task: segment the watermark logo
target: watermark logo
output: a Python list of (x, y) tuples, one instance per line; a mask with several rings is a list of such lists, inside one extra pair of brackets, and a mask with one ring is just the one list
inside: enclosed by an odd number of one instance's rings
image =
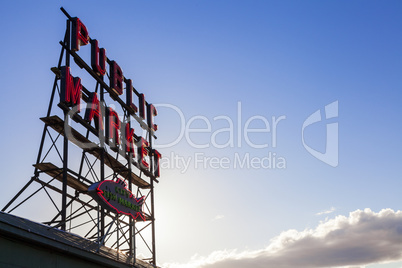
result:
[[(338, 123), (330, 123), (326, 124), (326, 147), (324, 153), (318, 151), (312, 148), (306, 144), (305, 139), (304, 132), (307, 127), (322, 121), (321, 110), (317, 110), (306, 119), (303, 124), (302, 129), (302, 142), (305, 149), (312, 155), (319, 160), (333, 167), (338, 167)], [(325, 119), (338, 118), (338, 100), (325, 106)]]
[[(203, 115), (196, 115), (186, 119), (184, 112), (177, 106), (170, 104), (154, 104), (156, 108), (160, 108), (169, 109), (179, 116), (179, 133), (173, 140), (166, 143), (162, 143), (157, 140), (154, 147), (160, 149), (170, 148), (185, 140), (188, 145), (195, 149), (202, 149), (213, 148), (217, 149), (234, 148), (241, 148), (246, 146), (252, 149), (262, 149), (271, 147), (273, 148), (277, 147), (277, 138), (278, 126), (281, 122), (286, 120), (286, 115), (268, 117), (261, 115), (255, 115), (245, 118), (242, 112), (242, 103), (238, 101), (236, 115), (231, 117), (226, 115), (222, 115), (216, 116), (211, 119)], [(252, 136), (264, 137), (260, 143), (253, 139)], [(202, 142), (192, 135), (198, 135), (207, 139)], [(259, 123), (259, 127), (253, 127), (254, 123)], [(218, 142), (222, 137), (226, 137), (226, 140)]]
[[(180, 108), (172, 104), (155, 104), (156, 107), (174, 115), (177, 132), (165, 141), (155, 140), (154, 148), (161, 149), (173, 148), (183, 141), (193, 149), (191, 153), (184, 156), (174, 153), (163, 155), (160, 164), (162, 168), (181, 170), (182, 174), (190, 169), (268, 169), (272, 170), (277, 169), (282, 170), (287, 168), (286, 157), (280, 154), (278, 148), (278, 129), (283, 128), (287, 119), (285, 115), (267, 117), (263, 115), (253, 115), (246, 117), (242, 108), (242, 103), (238, 102), (235, 110), (232, 116), (220, 115), (210, 118), (203, 115), (195, 115), (188, 118)], [(325, 106), (322, 112), (320, 109), (310, 115), (302, 124), (301, 133), (302, 144), (306, 151), (319, 160), (333, 167), (338, 167), (338, 123), (333, 121), (338, 117), (338, 100)], [(325, 151), (321, 152), (306, 142), (306, 135), (311, 138), (310, 133), (304, 134), (307, 128), (321, 122), (326, 122), (326, 130)], [(110, 145), (110, 141), (104, 134), (99, 134), (99, 143), (88, 142), (84, 143), (79, 137), (75, 137), (73, 129), (69, 125), (69, 120), (65, 120), (65, 133), (73, 143), (87, 149), (96, 148), (106, 143)], [(90, 106), (73, 107), (68, 114), (70, 119), (78, 112), (84, 113)], [(118, 150), (123, 151), (127, 144), (125, 133), (120, 131), (119, 138), (120, 142)], [(228, 150), (228, 154), (217, 153), (214, 149)], [(126, 124), (123, 117), (119, 117), (121, 124)], [(133, 146), (138, 149), (139, 144), (136, 140)], [(146, 131), (142, 129), (142, 136), (146, 136)], [(142, 128), (137, 126), (139, 134)], [(109, 119), (104, 122), (114, 122)], [(133, 126), (137, 122), (131, 122)]]
[(277, 170), (286, 169), (286, 159), (282, 156), (277, 155), (275, 152), (269, 152), (263, 156), (254, 156), (248, 152), (244, 153), (235, 152), (232, 156), (223, 156), (219, 157), (215, 156), (210, 156), (203, 152), (196, 152), (192, 155), (184, 156), (171, 152), (170, 154), (163, 157), (160, 161), (160, 167), (163, 169), (172, 169), (180, 171), (180, 173), (184, 174), (190, 169), (210, 169), (214, 170), (231, 169), (262, 169)]

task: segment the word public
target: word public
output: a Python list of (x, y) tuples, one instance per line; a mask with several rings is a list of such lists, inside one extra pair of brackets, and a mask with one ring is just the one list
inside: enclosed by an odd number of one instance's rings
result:
[[(85, 100), (87, 104), (84, 120), (90, 124), (94, 120), (95, 127), (100, 136), (104, 133), (105, 140), (112, 150), (119, 151), (119, 146), (127, 158), (131, 155), (134, 159), (137, 151), (139, 168), (149, 174), (150, 164), (147, 160), (147, 156), (152, 157), (154, 173), (152, 175), (156, 177), (160, 177), (159, 162), (161, 155), (158, 151), (151, 148), (149, 141), (142, 137), (135, 135), (134, 130), (131, 126), (130, 121), (124, 122), (120, 121), (118, 113), (110, 107), (105, 107), (97, 92), (86, 92), (88, 96), (83, 97), (83, 88), (80, 78), (72, 76), (69, 65), (61, 67), (60, 103), (68, 107), (75, 107), (78, 114), (80, 111), (81, 99)], [(144, 94), (137, 92), (133, 87), (132, 80), (124, 77), (122, 70), (117, 62), (109, 60), (106, 56), (106, 50), (99, 47), (98, 41), (90, 38), (86, 27), (79, 18), (71, 18), (71, 54), (76, 57), (76, 52), (80, 50), (80, 46), (91, 45), (91, 67), (86, 68), (88, 72), (92, 73), (96, 80), (101, 82), (102, 87), (105, 88), (113, 100), (118, 102), (125, 111), (125, 115), (132, 116), (152, 135), (158, 129), (153, 120), (157, 113), (155, 106), (146, 102)], [(107, 76), (109, 79), (109, 86), (102, 81), (107, 73), (107, 63), (109, 66), (109, 71)], [(133, 95), (138, 97), (138, 107), (133, 102)], [(83, 64), (76, 60), (76, 63), (82, 68)], [(119, 97), (125, 93), (125, 101)], [(146, 123), (142, 122), (146, 119)]]

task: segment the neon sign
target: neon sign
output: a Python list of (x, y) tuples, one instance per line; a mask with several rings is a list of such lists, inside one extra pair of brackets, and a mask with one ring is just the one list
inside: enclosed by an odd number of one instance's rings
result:
[[(158, 126), (154, 122), (158, 113), (154, 105), (146, 101), (145, 95), (134, 88), (132, 80), (127, 78), (118, 63), (106, 57), (106, 50), (100, 46), (98, 41), (90, 38), (88, 29), (79, 18), (72, 18), (62, 7), (61, 9), (67, 17), (64, 39), (59, 42), (62, 47), (57, 66), (50, 69), (55, 75), (46, 116), (40, 119), (45, 123), (33, 175), (30, 180), (12, 199), (2, 210), (10, 213), (22, 204), (42, 191), (46, 191), (47, 196), (55, 207), (54, 213), (45, 224), (65, 231), (76, 230), (78, 234), (91, 241), (96, 241), (99, 250), (101, 246), (111, 247), (127, 254), (127, 264), (136, 265), (136, 235), (140, 236), (152, 257), (148, 259), (155, 267), (156, 263), (155, 232), (155, 198), (154, 183), (158, 183), (160, 153), (152, 148)], [(42, 186), (33, 192), (22, 195), (35, 182)], [(119, 254), (108, 254), (110, 258), (119, 260)], [(53, 107), (57, 105), (61, 109), (54, 114)], [(48, 189), (55, 192), (60, 198), (48, 193)], [(143, 227), (137, 229), (135, 225), (136, 220)], [(17, 205), (12, 203), (19, 201)]]
[(144, 202), (144, 197), (136, 198), (132, 193), (127, 187), (126, 183), (119, 179), (117, 181), (107, 180), (102, 181), (91, 185), (88, 189), (88, 193), (101, 204), (102, 207), (110, 211), (115, 213), (120, 214), (130, 215), (133, 219), (137, 219), (139, 217), (145, 222), (145, 217), (142, 210), (142, 206)]
[[(158, 125), (154, 123), (154, 118), (158, 113), (154, 105), (146, 102), (145, 95), (138, 92), (133, 86), (132, 80), (125, 77), (121, 68), (116, 61), (108, 59), (104, 48), (100, 48), (98, 40), (91, 39), (87, 28), (80, 19), (71, 17), (71, 44), (70, 48), (61, 43), (72, 56), (79, 67), (85, 69), (100, 85), (110, 95), (111, 99), (120, 104), (124, 111), (125, 121), (120, 121), (118, 113), (111, 107), (107, 107), (102, 99), (102, 95), (96, 92), (90, 92), (83, 86), (81, 78), (72, 76), (70, 66), (64, 66), (60, 68), (60, 100), (59, 107), (71, 114), (73, 119), (92, 131), (97, 136), (114, 151), (118, 152), (127, 159), (132, 159), (134, 165), (138, 167), (148, 177), (156, 178), (160, 176), (159, 163), (161, 155), (158, 151), (152, 148), (151, 138), (158, 129)], [(82, 47), (90, 44), (91, 54), (90, 66), (76, 54)], [(150, 133), (149, 139), (136, 135), (130, 119), (135, 119), (141, 127)], [(83, 99), (86, 103), (85, 115), (81, 118), (80, 113)], [(133, 101), (136, 96), (138, 107)], [(95, 128), (90, 125), (93, 121)], [(109, 80), (107, 84), (104, 79)]]

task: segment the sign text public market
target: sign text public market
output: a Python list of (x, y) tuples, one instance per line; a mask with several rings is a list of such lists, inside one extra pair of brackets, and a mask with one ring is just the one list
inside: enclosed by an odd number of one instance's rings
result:
[[(121, 123), (118, 113), (110, 107), (105, 107), (97, 92), (90, 92), (85, 89), (81, 83), (81, 78), (72, 76), (71, 71), (69, 66), (63, 66), (60, 70), (60, 77), (61, 81), (60, 90), (60, 106), (66, 110), (80, 112), (81, 99), (84, 99), (87, 104), (84, 117), (85, 122), (90, 125), (93, 120), (96, 128), (98, 138), (105, 138), (104, 140), (112, 150), (120, 152), (128, 159), (137, 159), (137, 161), (133, 160), (137, 167), (147, 175), (153, 177), (160, 177), (159, 162), (161, 155), (157, 150), (151, 148), (149, 140), (143, 137), (136, 135), (128, 119)], [(124, 77), (122, 70), (116, 61), (107, 59), (105, 48), (99, 48), (99, 44), (97, 40), (90, 38), (86, 26), (82, 23), (80, 18), (71, 18), (71, 48), (67, 48), (70, 53), (74, 56), (75, 61), (79, 67), (84, 68), (94, 77), (109, 94), (114, 101), (118, 102), (125, 112), (125, 117), (134, 118), (145, 129), (150, 133), (149, 139), (151, 139), (157, 129), (157, 125), (153, 123), (153, 118), (157, 115), (157, 111), (154, 105), (146, 102), (144, 94), (138, 92), (133, 88), (132, 80)], [(75, 53), (80, 50), (80, 46), (84, 46), (89, 44), (91, 47), (91, 68)], [(152, 157), (153, 167), (151, 168), (147, 157)], [(104, 77), (109, 77), (109, 85), (104, 82)], [(133, 97), (136, 97), (138, 106), (134, 104)], [(125, 101), (120, 97), (125, 94)], [(109, 72), (107, 72), (107, 64), (109, 67)], [(75, 114), (76, 118), (81, 116)], [(152, 175), (149, 170), (153, 170)]]

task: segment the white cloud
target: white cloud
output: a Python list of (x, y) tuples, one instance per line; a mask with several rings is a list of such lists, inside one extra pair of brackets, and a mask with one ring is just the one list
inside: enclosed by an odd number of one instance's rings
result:
[(212, 220), (214, 221), (223, 219), (225, 216), (223, 215), (216, 215)]
[(319, 216), (321, 215), (333, 213), (336, 209), (335, 207), (332, 207), (328, 210), (322, 211), (315, 214), (315, 215)]
[(241, 268), (245, 267), (262, 268), (325, 268), (332, 267), (355, 268), (363, 268), (369, 264), (402, 260), (402, 211), (394, 211), (390, 209), (385, 209), (377, 213), (365, 208), (365, 211), (357, 210), (350, 213), (348, 217), (344, 216), (338, 216), (333, 219), (322, 222), (314, 229), (307, 229), (303, 231), (289, 230), (272, 239), (267, 247), (260, 250), (239, 252), (235, 250), (227, 251), (228, 250), (214, 252), (207, 257), (195, 257), (188, 263), (183, 265), (175, 264), (167, 264), (162, 267), (173, 268)]

